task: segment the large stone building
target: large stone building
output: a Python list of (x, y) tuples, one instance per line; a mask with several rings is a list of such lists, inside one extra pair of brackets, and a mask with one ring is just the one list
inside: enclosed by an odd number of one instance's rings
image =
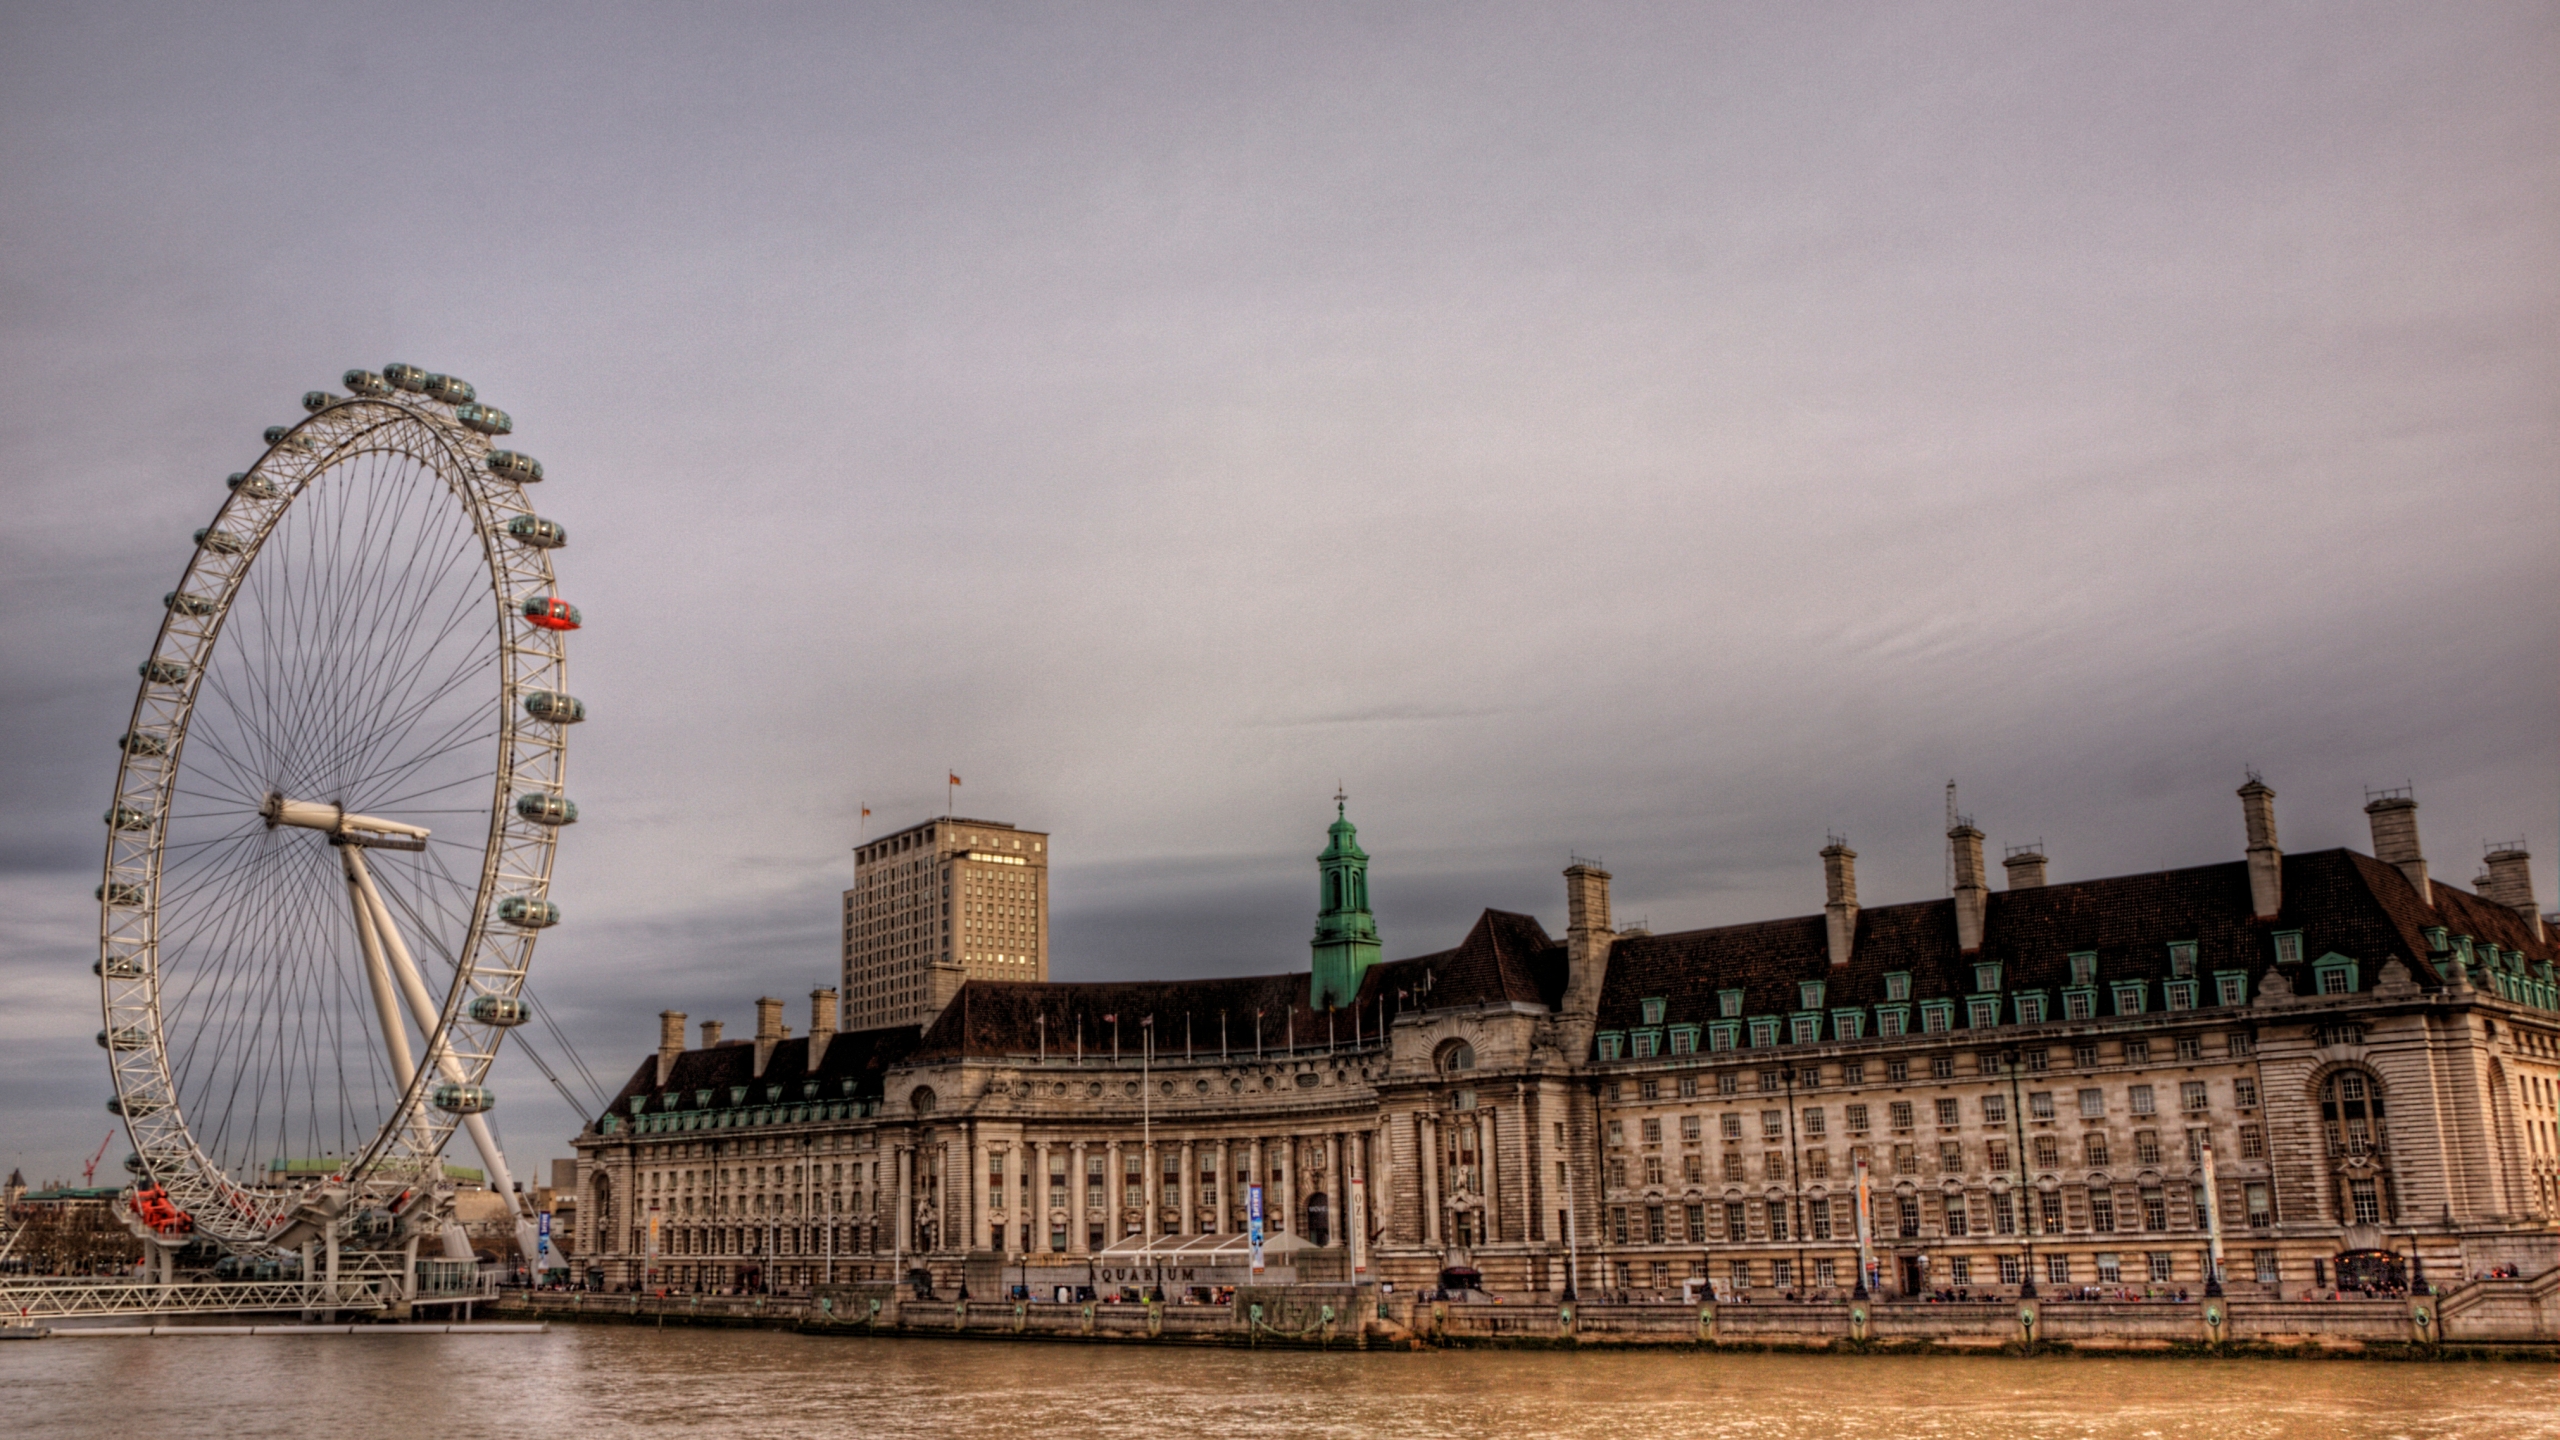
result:
[(2006, 891), (1989, 890), (1979, 830), (1952, 829), (1952, 897), (1866, 908), (1845, 843), (1824, 848), (1821, 913), (1672, 935), (1612, 928), (1609, 873), (1569, 867), (1562, 938), (1530, 916), (1487, 910), (1453, 949), (1372, 964), (1365, 859), (1345, 818), (1328, 845), (1312, 971), (1252, 978), (1063, 985), (973, 975), (922, 1023), (838, 1030), (832, 992), (814, 994), (810, 1035), (787, 1037), (778, 1000), (761, 1001), (756, 1038), (686, 1048), (683, 1015), (668, 1014), (660, 1047), (581, 1136), (583, 1252), (601, 1284), (702, 1287), (1018, 1277), (1108, 1285), (1149, 1256), (1234, 1252), (1253, 1183), (1296, 1272), (1427, 1285), (1463, 1265), (1493, 1290), (1675, 1293), (1695, 1279), (1725, 1295), (1846, 1290), (1858, 1281), (1860, 1175), (1867, 1185), (1873, 1284), (1882, 1291), (2200, 1287), (2216, 1212), (2234, 1294), (2399, 1281), (2560, 1260), (2560, 989), (2521, 847), (2493, 852), (2475, 890), (2430, 878), (2407, 796), (2370, 803), (2376, 853), (2280, 851), (2271, 789), (2242, 787), (2243, 857), (2184, 870), (2047, 884), (2042, 854), (2010, 854)]
[(846, 1019), (854, 1030), (923, 1024), (942, 1012), (965, 981), (1045, 981), (1048, 977), (1048, 835), (993, 821), (948, 817), (921, 823), (856, 848), (856, 884), (843, 894), (842, 984)]

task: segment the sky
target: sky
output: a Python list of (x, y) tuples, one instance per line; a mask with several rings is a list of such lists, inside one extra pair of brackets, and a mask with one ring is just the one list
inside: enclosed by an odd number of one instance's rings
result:
[[(471, 379), (545, 465), (563, 592), (581, 607), (567, 830), (532, 984), (609, 1089), (653, 1047), (660, 1008), (750, 1026), (753, 998), (832, 983), (852, 844), (945, 807), (1053, 832), (1054, 979), (1280, 972), (1303, 967), (1332, 795), (1348, 790), (1389, 956), (1443, 949), (1488, 905), (1562, 922), (1561, 867), (1589, 855), (1613, 871), (1618, 916), (1665, 931), (1818, 910), (1824, 837), (1848, 836), (1868, 905), (1943, 895), (1945, 784), (1998, 846), (2042, 840), (2059, 880), (2237, 859), (2244, 766), (2274, 784), (2286, 848), (2368, 847), (2365, 788), (2413, 784), (2436, 875), (2467, 883), (2485, 841), (2525, 840), (2545, 905), (2560, 902), (2560, 579), (2560, 11), (2546, 4), (2009, 6), (136, 6), (17, 3), (0, 17), (0, 762), (0, 1168), (73, 1175), (106, 1131), (92, 901), (119, 732), (168, 587), (260, 432), (347, 368), (406, 361)], [(511, 1052), (496, 1114), (519, 1173), (566, 1149), (579, 1117)]]

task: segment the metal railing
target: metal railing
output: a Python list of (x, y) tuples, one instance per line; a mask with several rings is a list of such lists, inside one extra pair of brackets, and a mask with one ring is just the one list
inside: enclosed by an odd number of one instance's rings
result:
[(390, 1281), (379, 1279), (341, 1280), (334, 1288), (324, 1281), (184, 1282), (172, 1284), (68, 1277), (0, 1282), (0, 1325), (81, 1316), (164, 1314), (207, 1314), (323, 1310), (380, 1310), (391, 1301)]

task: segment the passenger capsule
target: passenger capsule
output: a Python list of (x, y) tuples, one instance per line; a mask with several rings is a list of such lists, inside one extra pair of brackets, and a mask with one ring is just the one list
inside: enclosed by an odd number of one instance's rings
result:
[(127, 1172), (136, 1175), (142, 1175), (148, 1172), (140, 1156), (136, 1153), (129, 1152), (123, 1162), (124, 1167)]
[(353, 395), (377, 397), (389, 394), (394, 387), (382, 374), (362, 369), (349, 369), (342, 378), (342, 382)]
[(515, 803), (516, 812), (525, 820), (538, 824), (557, 826), (576, 823), (579, 813), (574, 802), (566, 796), (544, 791), (535, 791), (521, 795)]
[(185, 662), (157, 658), (144, 662), (139, 668), (139, 675), (149, 682), (167, 685), (177, 685), (185, 683), (191, 672), (190, 668)]
[(510, 450), (492, 450), (484, 463), (490, 472), (503, 478), (528, 483), (540, 481), (543, 477), (543, 468), (538, 460), (528, 455)]
[(512, 518), (505, 527), (508, 534), (519, 542), (533, 548), (544, 549), (558, 548), (566, 544), (565, 528), (554, 521), (528, 514)]
[(528, 929), (548, 928), (557, 924), (562, 916), (557, 903), (526, 896), (506, 896), (499, 901), (496, 910), (498, 918), (505, 923)]
[(96, 1033), (96, 1042), (100, 1048), (125, 1051), (145, 1048), (149, 1043), (147, 1033), (139, 1026), (120, 1026), (111, 1030), (102, 1030)]
[(197, 616), (210, 615), (217, 607), (215, 601), (206, 597), (179, 592), (170, 592), (164, 596), (164, 607), (175, 613)]
[(106, 978), (130, 979), (139, 977), (143, 972), (139, 962), (129, 955), (116, 955), (93, 962), (93, 974)]
[(562, 691), (537, 690), (526, 693), (523, 703), (526, 711), (533, 719), (555, 724), (568, 724), (581, 722), (586, 716), (586, 708), (578, 698)]
[(128, 732), (119, 738), (119, 747), (127, 754), (143, 756), (161, 756), (169, 752), (169, 741), (166, 735), (158, 732), (142, 730)]
[(106, 813), (105, 821), (112, 828), (124, 831), (137, 831), (150, 829), (155, 820), (150, 812), (127, 806), (116, 806)]
[(123, 907), (140, 906), (144, 900), (144, 889), (141, 885), (129, 882), (103, 882), (96, 888), (95, 897), (102, 902)]
[(457, 377), (441, 374), (430, 374), (425, 379), (424, 392), (432, 398), (452, 404), (459, 405), (470, 402), (477, 397), (473, 385)]
[(235, 492), (257, 499), (273, 498), (276, 493), (273, 483), (265, 477), (247, 472), (236, 472), (226, 479), (227, 486)]
[(564, 631), (579, 629), (582, 624), (582, 616), (575, 606), (554, 596), (533, 596), (526, 599), (521, 606), (521, 612), (529, 622), (541, 628)]
[(467, 403), (458, 406), (455, 412), (456, 418), (467, 427), (485, 435), (503, 435), (512, 431), (512, 418), (503, 410), (475, 403)]
[(326, 391), (315, 390), (304, 393), (301, 402), (306, 412), (315, 413), (334, 403), (337, 397)]
[(194, 541), (200, 547), (219, 554), (234, 555), (244, 552), (246, 544), (239, 536), (231, 532), (207, 527), (194, 531)]
[(262, 434), (263, 442), (270, 446), (282, 443), (291, 432), (291, 426), (278, 425), (268, 427)]
[(383, 377), (388, 384), (402, 390), (421, 392), (425, 391), (428, 374), (422, 367), (401, 363), (394, 363), (385, 366), (382, 372)]
[(474, 999), (467, 1012), (474, 1022), (501, 1027), (513, 1027), (523, 1024), (530, 1016), (529, 1006), (521, 999), (496, 995), (483, 995)]
[(447, 1082), (436, 1086), (431, 1092), (430, 1101), (435, 1108), (448, 1113), (462, 1115), (484, 1113), (494, 1108), (496, 1101), (493, 1091), (483, 1086)]

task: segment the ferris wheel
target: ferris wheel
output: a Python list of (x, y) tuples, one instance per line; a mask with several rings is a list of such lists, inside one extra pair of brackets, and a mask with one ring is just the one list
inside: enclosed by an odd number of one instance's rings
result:
[(558, 829), (578, 817), (564, 786), (565, 736), (585, 708), (565, 687), (565, 637), (580, 615), (556, 594), (550, 556), (567, 535), (527, 504), (541, 464), (491, 442), (513, 426), (461, 379), (397, 364), (345, 374), (345, 393), (306, 393), (306, 419), (267, 430), (258, 462), (236, 474), (172, 592), (120, 748), (102, 883), (99, 977), (115, 1094), (108, 1104), (133, 1138), (138, 1217), (153, 1228), (249, 1251), (350, 1209), (394, 1209), (447, 1183), (442, 1152), (458, 1126), (472, 1135), (500, 1195), (512, 1187), (488, 1121), (489, 1073), (502, 1037), (530, 1014), (524, 987), (538, 933), (561, 919), (548, 891)]

